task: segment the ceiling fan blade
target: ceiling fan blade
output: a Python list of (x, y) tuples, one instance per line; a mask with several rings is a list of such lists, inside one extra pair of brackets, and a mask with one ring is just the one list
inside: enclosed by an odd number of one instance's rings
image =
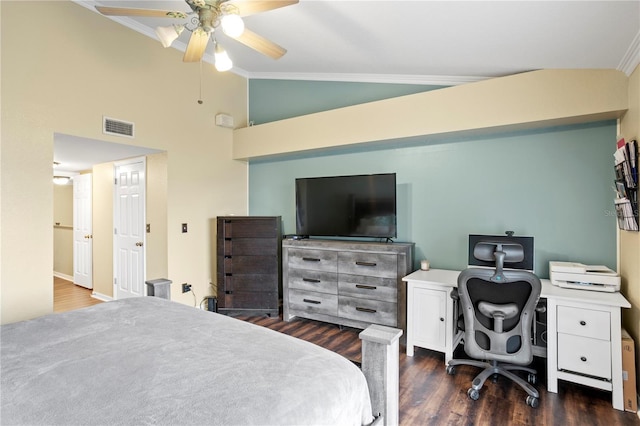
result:
[(101, 14), (109, 16), (134, 16), (145, 17), (168, 18), (175, 18), (184, 19), (188, 16), (186, 13), (178, 11), (157, 10), (147, 9), (140, 9), (122, 8), (110, 7), (96, 6), (96, 8)]
[(200, 28), (193, 31), (183, 58), (183, 62), (199, 62), (203, 55), (207, 46), (209, 38), (209, 34)]
[(273, 0), (233, 0), (229, 2), (236, 6), (239, 10), (242, 17), (275, 9), (299, 3), (298, 0), (287, 1)]
[(261, 53), (274, 59), (278, 59), (284, 55), (287, 51), (287, 50), (273, 42), (245, 28), (244, 32), (238, 37), (234, 39), (253, 49)]

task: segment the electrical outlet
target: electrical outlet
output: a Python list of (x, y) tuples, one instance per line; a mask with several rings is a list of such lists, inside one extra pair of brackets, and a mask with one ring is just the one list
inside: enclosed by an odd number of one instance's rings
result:
[(182, 293), (185, 293), (191, 291), (191, 284), (185, 283), (183, 283), (182, 286)]
[(182, 226), (182, 233), (187, 233), (187, 223), (183, 223)]

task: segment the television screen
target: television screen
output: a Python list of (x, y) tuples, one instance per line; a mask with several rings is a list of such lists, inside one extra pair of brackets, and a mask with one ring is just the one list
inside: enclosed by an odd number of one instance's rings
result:
[(306, 236), (364, 237), (381, 238), (396, 238), (396, 173), (383, 174), (305, 178), (296, 178), (296, 234)]

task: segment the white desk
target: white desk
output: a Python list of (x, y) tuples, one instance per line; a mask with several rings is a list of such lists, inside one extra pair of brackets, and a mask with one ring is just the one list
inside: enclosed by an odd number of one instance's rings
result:
[[(570, 381), (612, 392), (612, 406), (619, 410), (624, 410), (622, 389), (621, 308), (631, 308), (630, 303), (619, 293), (614, 293), (560, 288), (551, 284), (549, 280), (542, 279), (541, 298), (547, 298), (547, 387), (549, 392), (557, 393), (559, 380)], [(427, 271), (418, 270), (403, 278), (407, 285), (407, 337), (406, 348), (407, 356), (413, 356), (414, 345), (445, 353), (445, 364), (450, 360), (463, 335), (457, 330), (453, 299), (449, 296), (451, 290), (457, 287), (457, 279), (460, 271), (433, 269)]]

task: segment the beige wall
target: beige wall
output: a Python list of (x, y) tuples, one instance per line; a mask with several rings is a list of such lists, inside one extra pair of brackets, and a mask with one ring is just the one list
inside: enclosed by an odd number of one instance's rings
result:
[[(124, 27), (69, 1), (18, 2), (4, 1), (0, 3), (1, 31), (1, 103), (0, 192), (2, 199), (0, 211), (0, 307), (2, 324), (52, 312), (53, 228), (53, 192), (51, 182), (54, 132), (95, 139), (161, 149), (167, 152), (167, 232), (167, 277), (175, 282), (190, 282), (199, 298), (208, 293), (210, 276), (208, 221), (221, 213), (247, 214), (247, 163), (231, 160), (232, 130), (215, 127), (214, 116), (221, 112), (231, 114), (240, 127), (246, 125), (247, 80), (236, 75), (217, 73), (210, 64), (203, 64), (202, 105), (196, 102), (199, 97), (199, 64), (183, 64), (181, 52), (162, 48), (158, 42)], [(100, 129), (103, 115), (136, 123), (136, 138), (132, 140), (103, 135)], [(192, 305), (192, 295), (179, 295), (173, 299)], [(180, 233), (181, 222), (189, 222), (189, 234)], [(95, 290), (106, 289), (111, 283), (95, 283)], [(97, 249), (93, 256), (108, 255), (109, 250)], [(24, 30), (25, 17), (29, 17), (29, 31)]]
[(94, 166), (92, 170), (92, 217), (93, 239), (93, 293), (110, 299), (113, 295), (113, 212), (114, 178), (113, 163), (102, 163)]
[(617, 70), (539, 70), (457, 86), (352, 106), (234, 130), (234, 159), (249, 159), (296, 152), (317, 150), (339, 146), (376, 143), (394, 139), (394, 146), (398, 146), (400, 140), (412, 141), (416, 136), (422, 139), (438, 137), (489, 134), (498, 132), (537, 128), (619, 118), (628, 107), (627, 75)]
[(53, 222), (54, 224), (53, 269), (56, 274), (60, 276), (73, 277), (73, 185), (70, 183), (66, 185), (53, 185)]
[[(622, 292), (630, 302), (632, 307), (623, 311), (623, 322), (624, 326), (634, 339), (636, 348), (636, 371), (637, 379), (636, 383), (640, 383), (640, 263), (640, 232), (620, 231), (619, 244), (620, 272), (622, 279)], [(620, 127), (621, 135), (627, 140), (638, 139), (640, 135), (640, 66), (638, 66), (629, 78), (629, 109), (620, 121)]]
[(146, 166), (147, 168), (147, 187), (146, 196), (147, 200), (146, 209), (146, 222), (150, 227), (150, 232), (146, 234), (146, 279), (168, 278), (167, 221), (167, 153), (161, 153), (147, 156)]

